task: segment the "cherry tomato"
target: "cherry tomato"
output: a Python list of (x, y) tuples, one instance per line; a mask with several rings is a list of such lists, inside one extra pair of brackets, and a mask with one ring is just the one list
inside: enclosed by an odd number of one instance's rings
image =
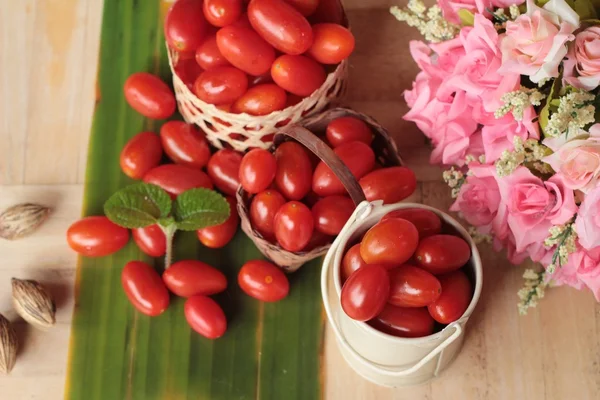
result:
[(291, 5), (297, 10), (305, 17), (309, 16), (315, 12), (319, 4), (319, 0), (284, 0)]
[(161, 126), (160, 134), (163, 148), (167, 154), (175, 163), (199, 169), (204, 167), (207, 164), (210, 157), (210, 149), (207, 141), (201, 133), (193, 125), (180, 121), (169, 121)]
[(304, 97), (311, 95), (316, 90), (326, 81), (326, 73), (324, 68), (314, 60), (305, 56), (297, 55), (282, 55), (275, 60), (271, 67), (271, 75), (275, 83), (287, 91), (293, 94)]
[(298, 55), (307, 51), (310, 47), (312, 43), (312, 30), (310, 24), (302, 14), (293, 7), (282, 0), (252, 0), (248, 7), (248, 17), (253, 28), (269, 43), (278, 50), (284, 53), (292, 55)]
[[(375, 156), (373, 151), (370, 146), (362, 142), (357, 141), (344, 144), (334, 149), (335, 153), (350, 170), (355, 177), (359, 179), (372, 170), (375, 162)], [(346, 190), (342, 183), (332, 170), (322, 161), (317, 166), (313, 175), (312, 188), (314, 192), (321, 196), (329, 196), (339, 194), (346, 194)]]
[(309, 208), (300, 202), (292, 201), (283, 205), (276, 214), (274, 220), (275, 236), (281, 247), (290, 252), (299, 252), (305, 248), (309, 242), (312, 236), (314, 228), (314, 222), (312, 214)]
[(237, 113), (245, 113), (256, 116), (267, 115), (275, 111), (285, 109), (287, 98), (286, 92), (276, 84), (270, 83), (265, 84), (257, 85), (248, 89), (248, 91), (235, 101), (232, 106), (232, 112)]
[(373, 134), (370, 127), (362, 120), (354, 117), (349, 116), (347, 117), (341, 117), (334, 120), (329, 123), (326, 129), (326, 137), (330, 145), (335, 148), (343, 144), (355, 141), (365, 142), (369, 146), (373, 140)]
[(428, 336), (432, 334), (434, 330), (434, 326), (435, 322), (425, 307), (419, 308), (409, 308), (397, 307), (390, 304), (387, 304), (379, 315), (374, 319), (369, 322), (371, 326), (380, 331), (394, 336), (412, 338)]
[(345, 254), (342, 260), (341, 270), (341, 274), (342, 282), (345, 282), (352, 273), (358, 269), (368, 265), (362, 258), (360, 255), (360, 243), (357, 243), (350, 248)]
[(172, 199), (189, 189), (201, 187), (211, 189), (213, 188), (211, 180), (203, 171), (185, 166), (176, 164), (166, 164), (157, 167), (149, 171), (144, 177), (144, 182), (154, 184), (167, 191)]
[(115, 224), (106, 217), (102, 216), (89, 216), (75, 222), (68, 228), (67, 235), (67, 240), (70, 247), (82, 256), (91, 257), (100, 257), (109, 255), (116, 252), (125, 246), (129, 240), (129, 230)]
[(242, 159), (242, 155), (234, 150), (226, 149), (222, 149), (213, 154), (208, 163), (207, 168), (207, 173), (218, 189), (225, 194), (231, 196), (235, 196), (239, 183), (239, 169)]
[(260, 233), (265, 238), (269, 240), (273, 239), (275, 234), (274, 221), (275, 216), (279, 210), (286, 202), (283, 196), (278, 192), (270, 189), (259, 193), (252, 199), (249, 215), (252, 227)]
[(195, 59), (197, 64), (205, 70), (208, 70), (216, 67), (227, 66), (231, 65), (225, 58), (221, 53), (218, 47), (217, 43), (216, 34), (208, 37), (206, 39), (197, 49), (195, 55)]
[(352, 273), (343, 285), (341, 293), (341, 304), (344, 311), (350, 318), (360, 321), (367, 321), (377, 316), (383, 309), (387, 301), (390, 291), (390, 281), (386, 269), (379, 265), (370, 265), (364, 268), (361, 268)]
[(243, 9), (242, 0), (204, 0), (203, 9), (206, 20), (214, 26), (221, 27), (232, 24), (241, 16)]
[(178, 0), (171, 7), (166, 16), (164, 26), (166, 40), (169, 46), (180, 52), (193, 52), (202, 42), (208, 29), (208, 25), (204, 16), (202, 6), (202, 2), (197, 0)]
[(364, 236), (361, 243), (360, 254), (364, 261), (369, 264), (379, 264), (383, 265), (387, 268), (393, 268), (401, 265), (410, 259), (418, 245), (418, 232), (414, 225), (408, 221), (401, 219), (390, 219), (380, 222), (370, 228)]
[(458, 270), (438, 276), (442, 289), (442, 293), (436, 301), (428, 306), (429, 312), (434, 319), (440, 323), (444, 324), (448, 324), (457, 320), (464, 314), (470, 303), (472, 295), (472, 284), (462, 270)]
[(316, 24), (317, 23), (331, 23), (340, 24), (343, 22), (344, 14), (343, 8), (340, 0), (319, 0), (319, 3), (315, 12), (311, 17), (311, 22)]
[(156, 119), (164, 119), (168, 118), (175, 112), (176, 106), (176, 102), (174, 94), (167, 84), (158, 77), (149, 73), (139, 72), (129, 76), (124, 85), (124, 91), (125, 97), (128, 103), (133, 109), (147, 118)]
[(122, 285), (126, 295), (129, 300), (137, 310), (149, 316), (157, 316), (163, 313), (168, 307), (170, 300), (168, 291), (158, 273), (149, 264), (139, 261), (131, 261), (126, 264), (122, 271), (121, 278)]
[(261, 260), (253, 260), (245, 263), (240, 270), (238, 276), (238, 283), (241, 289), (248, 295), (261, 301), (268, 302), (275, 302), (281, 300), (287, 296), (289, 292), (289, 282), (284, 272), (273, 264), (269, 262)]
[(162, 149), (160, 137), (154, 133), (150, 132), (141, 132), (130, 139), (124, 147), (120, 155), (120, 165), (123, 172), (132, 179), (142, 179), (145, 174), (151, 169), (159, 165), (162, 157)]
[(348, 197), (344, 196), (335, 195), (326, 197), (318, 201), (312, 208), (312, 212), (315, 223), (315, 229), (323, 233), (330, 235), (338, 235), (354, 211), (355, 206), (352, 200)]
[(268, 188), (271, 184), (275, 176), (277, 166), (275, 158), (271, 153), (263, 149), (253, 149), (245, 155), (242, 159), (239, 171), (239, 179), (242, 186), (246, 192), (253, 194), (258, 193)]
[(390, 297), (388, 301), (390, 304), (401, 307), (424, 307), (432, 303), (438, 299), (441, 293), (441, 286), (439, 280), (432, 274), (420, 268), (406, 264), (389, 271), (391, 284)]
[(221, 29), (217, 32), (217, 45), (222, 55), (233, 65), (245, 72), (251, 75), (256, 76), (267, 73), (270, 69), (272, 64), (275, 59), (275, 50), (250, 27), (246, 27), (241, 23), (228, 26)]
[[(261, 75), (252, 77), (249, 78), (249, 86), (252, 87), (268, 83), (273, 83), (273, 82), (269, 69), (269, 71)], [(286, 104), (287, 102), (287, 96), (286, 98)]]
[(409, 209), (401, 209), (393, 211), (385, 215), (381, 221), (392, 218), (401, 218), (407, 220), (415, 225), (419, 233), (419, 239), (422, 239), (426, 237), (440, 233), (442, 224), (440, 218), (433, 212), (429, 210), (416, 208)]
[(404, 199), (413, 194), (417, 185), (416, 177), (414, 173), (411, 169), (404, 167), (391, 167), (375, 170), (360, 178), (359, 183), (368, 201), (383, 200), (384, 204), (390, 204), (399, 202)]
[(223, 336), (227, 329), (227, 321), (224, 313), (221, 307), (212, 299), (205, 296), (200, 295), (194, 296), (187, 299), (184, 306), (184, 313), (187, 321), (191, 328), (198, 333), (203, 336), (210, 339), (215, 339)]
[(300, 144), (290, 141), (281, 144), (274, 152), (277, 164), (277, 169), (275, 177), (275, 182), (277, 187), (286, 198), (290, 200), (300, 200), (306, 196), (311, 189), (312, 181), (312, 170), (311, 161), (305, 149)]
[(184, 260), (173, 263), (163, 274), (162, 278), (167, 288), (176, 295), (182, 297), (190, 297), (196, 295), (213, 295), (224, 291), (227, 286), (227, 280), (224, 274), (217, 269), (205, 263), (195, 260)]
[(226, 197), (230, 207), (230, 216), (224, 223), (214, 226), (204, 228), (197, 231), (197, 235), (200, 242), (205, 246), (211, 248), (222, 248), (230, 242), (236, 234), (239, 223), (239, 217), (237, 212), (236, 201), (234, 197)]
[(207, 103), (217, 105), (230, 103), (234, 101), (246, 92), (248, 84), (248, 80), (246, 74), (242, 71), (234, 67), (227, 66), (224, 66), (205, 71), (200, 75), (194, 84), (194, 92), (198, 98)]
[(419, 244), (415, 253), (415, 258), (418, 264), (424, 269), (434, 274), (440, 274), (453, 271), (459, 269), (469, 261), (471, 254), (470, 246), (465, 240), (457, 236), (444, 234), (439, 234), (424, 238)]
[(166, 238), (164, 232), (157, 224), (142, 228), (132, 229), (132, 235), (134, 240), (137, 245), (143, 252), (152, 257), (161, 257), (165, 255), (166, 251)]
[(322, 24), (317, 24), (313, 26), (313, 43), (307, 54), (322, 64), (337, 64), (348, 58), (354, 49), (355, 41), (353, 34), (346, 28), (338, 24), (324, 23)]
[(174, 68), (177, 75), (188, 88), (189, 90), (193, 92), (193, 86), (198, 77), (203, 71), (203, 70), (193, 58), (183, 60), (179, 59), (176, 66)]

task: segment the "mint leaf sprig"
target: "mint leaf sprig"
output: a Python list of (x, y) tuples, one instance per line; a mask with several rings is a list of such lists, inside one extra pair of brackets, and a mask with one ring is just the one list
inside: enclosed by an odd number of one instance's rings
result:
[(193, 231), (207, 227), (221, 224), (227, 220), (231, 212), (229, 204), (223, 196), (214, 191), (203, 188), (191, 189), (181, 194), (173, 201), (165, 190), (156, 185), (145, 183), (138, 183), (126, 187), (113, 194), (104, 204), (104, 211), (107, 218), (117, 225), (130, 229), (141, 228), (156, 224), (164, 231), (166, 242), (165, 269), (170, 267), (172, 259), (172, 245), (176, 230)]

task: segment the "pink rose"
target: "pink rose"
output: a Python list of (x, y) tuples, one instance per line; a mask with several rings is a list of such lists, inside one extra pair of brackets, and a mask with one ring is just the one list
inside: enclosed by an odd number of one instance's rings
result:
[(567, 58), (564, 63), (564, 76), (566, 82), (576, 87), (587, 90), (592, 90), (599, 86), (600, 82), (600, 26), (592, 26), (578, 33), (575, 38), (575, 42), (570, 46)]
[(441, 82), (439, 79), (431, 77), (422, 71), (417, 76), (413, 84), (412, 90), (404, 92), (404, 98), (410, 109), (403, 117), (404, 120), (415, 122), (418, 127), (427, 137), (431, 137), (433, 126), (438, 117), (438, 111), (442, 106), (435, 96), (438, 88)]
[[(566, 285), (576, 288), (577, 290), (581, 290), (585, 285), (579, 278), (577, 270), (577, 266), (574, 262), (575, 254), (571, 254), (567, 263), (560, 266), (556, 265), (555, 272), (547, 279), (559, 286)], [(555, 248), (552, 248), (541, 261), (541, 263), (545, 268), (552, 263)]]
[(426, 73), (429, 77), (436, 78), (441, 80), (446, 79), (453, 74), (457, 63), (465, 54), (464, 48), (459, 38), (455, 38), (450, 40), (434, 44), (429, 44), (419, 41), (410, 41), (409, 45), (409, 49), (412, 57), (422, 71)]
[(466, 179), (461, 188), (457, 198), (449, 210), (459, 212), (464, 219), (470, 224), (477, 227), (480, 232), (488, 235), (492, 229), (492, 222), (497, 212), (500, 201), (500, 195), (498, 185), (495, 178), (495, 169), (494, 165), (482, 165), (475, 162), (469, 163), (469, 170), (470, 174)]
[(460, 18), (458, 15), (458, 10), (464, 9), (473, 13), (473, 14), (486, 12), (486, 9), (490, 9), (493, 3), (489, 0), (438, 0), (437, 2), (442, 10), (444, 18), (449, 21), (456, 24), (460, 24)]
[(550, 227), (566, 223), (577, 211), (573, 191), (565, 186), (561, 178), (556, 175), (545, 182), (535, 176), (525, 167), (518, 167), (512, 174), (498, 179), (498, 184), (501, 195), (502, 203), (507, 209), (506, 219), (508, 226), (514, 235), (517, 253), (526, 251), (527, 247), (536, 243), (543, 243), (548, 236)]
[(527, 0), (527, 13), (520, 16), (514, 21), (508, 21), (506, 27), (506, 33), (501, 42), (501, 46), (503, 58), (503, 64), (498, 73), (515, 73), (528, 76), (532, 82), (536, 83), (545, 78), (558, 77), (558, 67), (567, 53), (567, 43), (575, 38), (573, 33), (579, 26), (579, 15), (563, 0), (551, 0), (541, 8), (537, 7), (532, 0)]
[(552, 143), (544, 141), (544, 143), (552, 146), (556, 150), (553, 154), (544, 158), (543, 161), (549, 164), (563, 179), (566, 186), (574, 190), (580, 190), (586, 193), (596, 187), (600, 174), (600, 137), (596, 136), (597, 128), (589, 130), (594, 133), (588, 138), (568, 141), (553, 141)]
[(488, 112), (493, 112), (502, 105), (501, 98), (503, 94), (519, 89), (521, 76), (517, 73), (498, 74), (498, 70), (502, 64), (502, 57), (499, 46), (499, 36), (491, 21), (487, 19), (481, 14), (475, 14), (474, 27), (466, 27), (462, 29), (459, 36), (465, 50), (465, 55), (458, 60), (454, 73), (441, 84), (440, 91), (442, 96), (461, 90), (466, 92), (469, 98), (482, 102), (484, 109)]
[(526, 0), (492, 0), (492, 5), (499, 8), (507, 8), (511, 6), (512, 5), (519, 5), (523, 4)]
[(530, 244), (522, 251), (518, 251), (515, 242), (515, 238), (512, 232), (508, 231), (507, 235), (502, 241), (498, 237), (494, 237), (493, 245), (495, 250), (499, 251), (506, 248), (508, 261), (515, 265), (519, 265), (528, 259), (538, 262), (544, 258), (548, 251), (544, 246), (543, 243), (538, 242)]
[(591, 249), (600, 246), (600, 187), (596, 187), (596, 188), (588, 192), (580, 206), (577, 217), (575, 221), (575, 228), (578, 235), (580, 244), (586, 249)]
[[(577, 281), (582, 283), (590, 289), (594, 295), (597, 301), (600, 301), (600, 248), (596, 248), (588, 251), (582, 249), (574, 253), (569, 256), (569, 264), (576, 268), (576, 273)], [(556, 280), (556, 276), (552, 277)]]

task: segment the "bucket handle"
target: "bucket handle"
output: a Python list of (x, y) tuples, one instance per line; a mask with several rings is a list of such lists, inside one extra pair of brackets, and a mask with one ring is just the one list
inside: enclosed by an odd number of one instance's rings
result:
[[(321, 277), (321, 287), (323, 302), (327, 317), (332, 328), (341, 345), (356, 359), (368, 368), (379, 374), (395, 377), (399, 377), (409, 375), (415, 373), (439, 354), (462, 334), (462, 327), (459, 322), (454, 322), (448, 325), (448, 328), (453, 328), (454, 332), (441, 343), (410, 368), (398, 371), (394, 371), (377, 366), (362, 356), (350, 345), (341, 331), (332, 312), (329, 301), (329, 289), (328, 278), (332, 255), (337, 247), (339, 240), (336, 239), (343, 237), (344, 232), (340, 232), (333, 244), (324, 261)], [(342, 231), (349, 229), (350, 225), (354, 225), (349, 222), (364, 217), (369, 214), (372, 205), (364, 201), (355, 211), (353, 215)], [(434, 373), (437, 375), (439, 368), (439, 361)]]

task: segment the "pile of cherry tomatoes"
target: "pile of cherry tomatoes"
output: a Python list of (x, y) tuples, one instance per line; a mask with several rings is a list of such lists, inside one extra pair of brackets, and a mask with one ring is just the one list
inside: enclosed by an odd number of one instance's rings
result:
[(339, 0), (196, 0), (177, 0), (170, 9), (164, 23), (166, 40), (170, 48), (178, 54), (175, 72), (196, 96), (204, 102), (215, 105), (227, 112), (255, 115), (266, 115), (297, 103), (303, 98), (309, 96), (325, 82), (328, 71), (347, 58), (353, 51), (355, 42), (352, 33), (342, 25), (343, 11)]
[[(354, 205), (341, 181), (325, 163), (315, 158), (305, 147), (294, 141), (287, 141), (278, 146), (273, 155), (265, 150), (255, 149), (245, 154), (240, 164), (239, 178), (242, 188), (252, 196), (249, 208), (249, 218), (254, 229), (264, 238), (291, 252), (300, 252), (331, 242), (333, 237), (339, 233), (355, 209)], [(382, 167), (377, 165), (374, 152), (370, 145), (373, 140), (373, 133), (368, 125), (361, 119), (348, 116), (335, 119), (328, 124), (324, 139), (357, 179), (369, 201), (379, 199), (387, 203), (398, 202), (411, 195), (416, 187), (416, 178), (413, 172), (405, 167)]]
[(464, 314), (471, 301), (473, 290), (471, 282), (462, 269), (469, 261), (471, 256), (470, 245), (462, 238), (450, 233), (441, 233), (451, 230), (443, 226), (439, 217), (431, 211), (423, 209), (401, 209), (389, 213), (367, 231), (360, 241), (349, 248), (343, 257), (340, 277), (343, 284), (341, 294), (342, 309), (352, 319), (366, 322), (382, 332), (401, 337), (420, 337), (432, 334), (435, 328), (435, 323), (448, 324), (457, 320)]

